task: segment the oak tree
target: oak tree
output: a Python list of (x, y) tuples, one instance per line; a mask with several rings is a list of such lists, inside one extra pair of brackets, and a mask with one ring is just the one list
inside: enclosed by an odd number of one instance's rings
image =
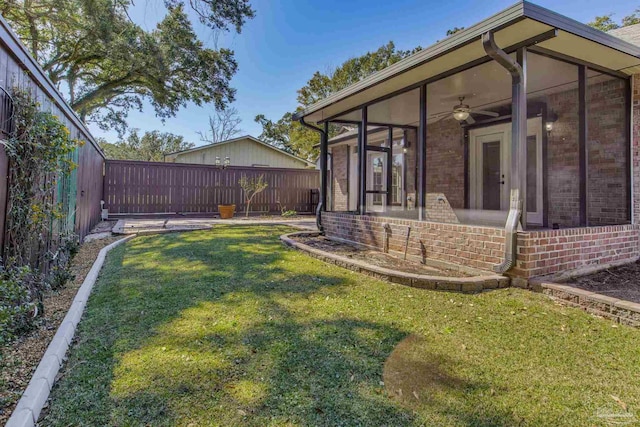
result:
[(214, 31), (240, 31), (244, 23), (255, 15), (247, 0), (164, 0), (165, 15), (152, 30), (146, 30), (131, 20), (128, 13), (133, 5), (133, 0), (0, 0), (0, 12), (11, 25), (56, 86), (66, 94), (69, 102), (83, 120), (95, 122), (103, 128), (115, 128), (122, 133), (126, 127), (127, 113), (133, 109), (142, 110), (144, 100), (151, 102), (157, 116), (164, 119), (172, 116), (189, 102), (198, 105), (212, 102), (217, 109), (223, 109), (234, 100), (235, 92), (229, 82), (238, 68), (233, 51), (225, 48), (207, 48), (194, 31), (190, 15)]

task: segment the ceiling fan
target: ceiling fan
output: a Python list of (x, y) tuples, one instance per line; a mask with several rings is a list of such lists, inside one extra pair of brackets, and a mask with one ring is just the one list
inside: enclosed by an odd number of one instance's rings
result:
[(451, 116), (459, 122), (465, 122), (468, 124), (473, 124), (476, 122), (471, 114), (475, 114), (487, 116), (492, 117), (499, 117), (499, 114), (495, 112), (475, 109), (464, 103), (465, 96), (459, 96), (459, 104), (455, 105), (451, 113), (445, 112), (436, 115), (439, 121)]

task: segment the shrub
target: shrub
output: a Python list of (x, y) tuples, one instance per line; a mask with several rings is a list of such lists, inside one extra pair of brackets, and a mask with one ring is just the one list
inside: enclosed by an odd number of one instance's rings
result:
[(268, 183), (264, 180), (264, 175), (260, 175), (259, 177), (249, 178), (244, 174), (238, 182), (241, 187), (243, 191), (244, 196), (246, 205), (246, 217), (250, 216), (249, 215), (251, 202), (255, 196), (263, 191), (268, 187)]
[(13, 88), (13, 128), (9, 137), (3, 144), (10, 166), (8, 173), (8, 200), (6, 210), (6, 223), (3, 266), (0, 270), (0, 342), (5, 342), (12, 339), (32, 326), (34, 319), (43, 312), (42, 295), (47, 289), (60, 287), (72, 277), (67, 270), (77, 239), (73, 234), (73, 223), (68, 204), (71, 195), (64, 185), (65, 180), (69, 180), (76, 165), (73, 160), (76, 149), (84, 143), (71, 137), (69, 129), (52, 113), (41, 110), (39, 105), (29, 91)]
[(8, 270), (0, 268), (0, 344), (4, 344), (30, 329), (33, 325), (34, 321), (40, 310), (38, 299), (32, 294), (32, 290), (38, 288), (32, 285), (36, 279), (29, 267), (24, 266)]

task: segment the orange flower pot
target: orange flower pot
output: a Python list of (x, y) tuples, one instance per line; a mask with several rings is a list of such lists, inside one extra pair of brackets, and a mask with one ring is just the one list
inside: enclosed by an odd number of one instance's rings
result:
[(222, 219), (228, 219), (233, 218), (233, 217), (235, 213), (235, 205), (218, 205), (221, 220)]

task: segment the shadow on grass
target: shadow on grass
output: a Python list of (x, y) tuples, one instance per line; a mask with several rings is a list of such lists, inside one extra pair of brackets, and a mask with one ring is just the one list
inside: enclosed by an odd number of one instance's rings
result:
[[(138, 238), (111, 253), (90, 302), (63, 377), (53, 390), (53, 402), (43, 421), (45, 425), (271, 425), (401, 425), (422, 424), (411, 407), (389, 397), (382, 382), (384, 362), (409, 333), (388, 320), (373, 321), (360, 318), (356, 309), (345, 306), (340, 300), (348, 288), (363, 278), (283, 248), (277, 237), (290, 229), (283, 227), (234, 226), (199, 232)], [(481, 424), (475, 414), (440, 401), (443, 410), (458, 411), (457, 418), (470, 425)], [(460, 391), (489, 386), (467, 383), (463, 378), (445, 381), (450, 387)], [(506, 413), (493, 425), (514, 425)], [(432, 375), (431, 380), (444, 378), (444, 371)], [(446, 363), (432, 364), (431, 372)]]

